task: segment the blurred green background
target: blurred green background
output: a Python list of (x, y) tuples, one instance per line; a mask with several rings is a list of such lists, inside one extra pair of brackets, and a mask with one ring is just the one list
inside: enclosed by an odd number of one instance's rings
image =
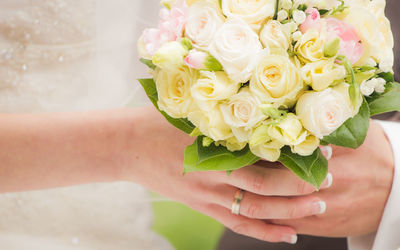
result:
[(222, 235), (224, 228), (221, 224), (212, 219), (193, 210), (179, 203), (167, 201), (162, 201), (158, 202), (153, 202), (153, 207), (155, 216), (153, 229), (161, 235), (167, 238), (172, 245), (178, 250), (216, 250), (219, 240)]

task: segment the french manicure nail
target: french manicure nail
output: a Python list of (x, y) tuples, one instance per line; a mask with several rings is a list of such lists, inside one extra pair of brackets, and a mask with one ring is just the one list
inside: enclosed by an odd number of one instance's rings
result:
[(292, 244), (296, 244), (298, 239), (297, 235), (285, 235), (282, 237), (282, 241), (285, 242)]
[(321, 188), (326, 189), (331, 187), (333, 183), (333, 177), (331, 173), (328, 173), (326, 178), (322, 185), (321, 184)]
[(332, 158), (333, 152), (332, 147), (330, 146), (323, 146), (320, 148), (322, 153), (325, 157), (326, 158), (328, 159), (326, 160), (330, 160)]
[(320, 214), (324, 214), (326, 211), (326, 207), (327, 207), (325, 202), (321, 201), (319, 201), (314, 203), (313, 202), (311, 210), (311, 214), (317, 215)]

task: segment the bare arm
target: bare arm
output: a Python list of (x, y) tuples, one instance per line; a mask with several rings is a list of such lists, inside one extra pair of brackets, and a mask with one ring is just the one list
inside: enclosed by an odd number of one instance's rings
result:
[(129, 153), (133, 151), (134, 142), (131, 135), (134, 130), (134, 119), (138, 120), (144, 110), (135, 110), (122, 109), (106, 111), (79, 113), (16, 114), (0, 114), (0, 192), (8, 192), (56, 187), (95, 182), (108, 182), (117, 180), (120, 167), (131, 160)]

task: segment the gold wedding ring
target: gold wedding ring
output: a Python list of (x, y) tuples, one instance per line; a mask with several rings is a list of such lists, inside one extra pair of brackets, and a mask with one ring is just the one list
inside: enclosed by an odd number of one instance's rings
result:
[(238, 190), (235, 194), (234, 199), (231, 210), (232, 214), (239, 215), (240, 213), (240, 208), (241, 202), (243, 199), (245, 191), (241, 190)]

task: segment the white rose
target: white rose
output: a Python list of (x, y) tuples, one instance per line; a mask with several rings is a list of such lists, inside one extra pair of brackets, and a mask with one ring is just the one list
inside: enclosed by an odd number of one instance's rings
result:
[(285, 119), (274, 125), (270, 126), (268, 132), (271, 137), (272, 138), (280, 142), (285, 145), (293, 146), (298, 145), (302, 143), (306, 140), (307, 136), (307, 132), (298, 118), (293, 113), (289, 113)]
[(290, 40), (289, 35), (283, 28), (281, 23), (280, 22), (275, 20), (272, 20), (267, 22), (267, 23), (262, 30), (260, 34), (260, 39), (263, 44), (265, 47), (276, 48), (281, 48), (287, 51), (290, 45)]
[(218, 101), (227, 99), (236, 94), (240, 87), (240, 84), (231, 80), (226, 74), (225, 72), (217, 72), (201, 71), (200, 77), (192, 87), (191, 92), (192, 97), (196, 100), (198, 106), (203, 110), (207, 111), (211, 109), (216, 105)]
[(318, 61), (322, 59), (324, 59), (324, 46), (326, 42), (325, 36), (324, 33), (321, 33), (314, 29), (310, 29), (298, 40), (296, 44), (294, 49), (298, 54), (299, 59), (304, 63), (308, 63)]
[(239, 142), (244, 142), (249, 140), (249, 136), (252, 129), (255, 125), (261, 121), (266, 118), (263, 114), (259, 108), (261, 104), (259, 100), (252, 95), (247, 87), (241, 89), (239, 93), (231, 97), (226, 103), (221, 103), (220, 108), (222, 113), (225, 121), (231, 127), (234, 134)]
[(189, 114), (188, 119), (200, 130), (202, 134), (209, 137), (215, 141), (221, 141), (226, 140), (234, 136), (229, 125), (225, 122), (219, 107), (210, 110), (206, 112), (201, 110), (194, 111)]
[(366, 63), (371, 57), (375, 59), (379, 62), (387, 61), (390, 68), (393, 66), (394, 59), (393, 54), (393, 49), (394, 45), (393, 38), (389, 22), (385, 16), (383, 10), (374, 14), (372, 7), (363, 7), (358, 5), (353, 7), (349, 8), (349, 14), (346, 16), (345, 21), (353, 26), (357, 32), (364, 46), (364, 52), (362, 58), (357, 63), (357, 65), (365, 65)]
[(166, 43), (160, 47), (154, 55), (152, 59), (153, 64), (163, 69), (174, 70), (183, 66), (184, 64), (184, 59), (188, 52), (188, 51), (180, 42), (172, 41), (174, 42), (170, 42)]
[(262, 103), (272, 103), (276, 106), (289, 106), (293, 105), (299, 94), (304, 88), (303, 82), (297, 68), (290, 60), (288, 56), (282, 55), (265, 55), (260, 61), (254, 72), (250, 82), (250, 91), (259, 97)]
[(330, 88), (320, 92), (310, 92), (306, 93), (299, 98), (296, 108), (297, 115), (300, 119), (304, 127), (314, 135), (319, 138), (322, 138), (329, 135), (337, 129), (348, 119), (354, 115), (348, 95), (346, 97), (342, 91), (338, 91)]
[(244, 83), (248, 81), (254, 68), (258, 64), (259, 56), (263, 49), (258, 36), (247, 24), (239, 19), (229, 19), (218, 31), (214, 39), (209, 48), (209, 52), (222, 64), (224, 69), (231, 78), (239, 82)]
[(263, 22), (267, 19), (272, 18), (274, 14), (276, 1), (274, 0), (263, 0), (251, 1), (229, 0), (222, 0), (222, 8), (224, 15), (230, 18), (239, 18), (243, 20), (251, 26), (255, 30), (259, 30)]
[(335, 80), (339, 80), (344, 79), (346, 75), (346, 71), (343, 66), (337, 65), (334, 62), (334, 58), (331, 59), (318, 61), (317, 62), (309, 63), (302, 67), (301, 73), (303, 80), (315, 90), (317, 91), (321, 91), (329, 87)]
[(216, 33), (221, 26), (224, 22), (224, 18), (220, 12), (219, 7), (213, 3), (208, 1), (198, 1), (190, 7), (188, 16), (187, 21), (185, 26), (186, 34), (195, 44), (201, 47), (208, 47), (212, 41)]
[(172, 117), (177, 118), (185, 118), (192, 111), (195, 106), (194, 99), (192, 98), (190, 93), (191, 87), (197, 80), (198, 76), (196, 72), (189, 70), (186, 66), (181, 68), (173, 71), (164, 70), (160, 70), (156, 72), (155, 77), (156, 86), (159, 98), (158, 102), (159, 108), (165, 112)]

